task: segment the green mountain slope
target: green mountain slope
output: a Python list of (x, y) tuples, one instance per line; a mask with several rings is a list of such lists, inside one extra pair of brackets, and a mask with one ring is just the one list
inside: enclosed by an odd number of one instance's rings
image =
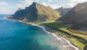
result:
[[(59, 32), (57, 33), (59, 37), (59, 35), (67, 39), (74, 45), (79, 48), (81, 49), (79, 50), (84, 50), (84, 49), (87, 45), (87, 35), (85, 31), (85, 33), (77, 31), (78, 30), (74, 30), (70, 28), (69, 28), (63, 24), (62, 24), (58, 22), (52, 22), (54, 23), (50, 22), (52, 23), (46, 23), (40, 24), (46, 27), (44, 28), (47, 28), (48, 32), (50, 28), (50, 31), (55, 30), (55, 32)], [(48, 30), (48, 28), (49, 28), (49, 29)]]

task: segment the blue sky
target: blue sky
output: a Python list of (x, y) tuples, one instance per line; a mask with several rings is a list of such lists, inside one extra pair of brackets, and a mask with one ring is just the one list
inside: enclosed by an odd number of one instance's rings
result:
[(19, 8), (24, 8), (32, 4), (33, 1), (40, 3), (46, 6), (49, 6), (55, 9), (56, 8), (63, 7), (67, 8), (68, 7), (72, 7), (76, 5), (78, 3), (84, 2), (87, 1), (87, 0), (0, 0), (0, 14), (12, 14)]

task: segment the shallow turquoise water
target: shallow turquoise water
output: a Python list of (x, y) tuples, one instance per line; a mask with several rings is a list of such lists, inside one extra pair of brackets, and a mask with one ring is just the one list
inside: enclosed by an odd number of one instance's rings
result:
[(29, 25), (24, 24), (16, 21), (10, 20), (5, 20), (7, 19), (1, 20), (0, 18), (0, 50), (60, 50), (59, 45), (60, 45), (58, 41), (52, 36), (48, 34), (46, 34), (48, 33), (42, 30), (44, 29), (35, 26)]

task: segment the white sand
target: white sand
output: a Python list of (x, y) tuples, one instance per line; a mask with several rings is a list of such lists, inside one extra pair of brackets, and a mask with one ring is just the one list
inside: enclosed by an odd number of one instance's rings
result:
[(63, 50), (79, 50), (79, 48), (74, 46), (75, 45), (71, 45), (73, 44), (69, 42), (71, 41), (69, 41), (63, 37), (61, 37), (57, 35), (56, 34), (56, 33), (49, 32), (44, 28), (46, 27), (40, 26), (37, 24), (27, 23), (22, 21), (18, 21), (20, 22), (33, 25), (39, 27), (43, 29), (43, 31), (44, 31), (53, 36), (59, 41), (63, 44), (60, 46), (62, 49)]
[(61, 36), (56, 35), (56, 33), (52, 33), (47, 31), (43, 26), (38, 26), (40, 27), (46, 32), (51, 35), (55, 37), (56, 39), (62, 43), (62, 46), (59, 46), (63, 49), (61, 50), (81, 50), (79, 48), (74, 46), (75, 45), (71, 45), (73, 44), (69, 42), (71, 41), (69, 41), (63, 37), (59, 37)]

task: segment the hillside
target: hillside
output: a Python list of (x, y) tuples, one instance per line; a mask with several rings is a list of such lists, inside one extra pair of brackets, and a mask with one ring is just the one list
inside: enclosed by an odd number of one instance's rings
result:
[[(29, 5), (31, 6), (24, 8), (26, 9), (20, 9), (14, 14), (10, 17), (9, 18), (23, 21), (28, 22), (35, 22), (33, 23), (41, 22), (40, 25), (44, 26), (49, 31), (50, 28), (50, 31), (55, 30), (56, 33), (57, 31), (58, 36), (64, 37), (64, 38), (68, 39), (71, 43), (77, 47), (81, 48), (80, 49), (80, 50), (84, 50), (84, 47), (87, 46), (87, 33), (86, 35), (87, 32), (80, 32), (74, 29), (80, 29), (81, 31), (81, 29), (86, 31), (87, 26), (86, 22), (87, 24), (87, 19), (86, 21), (87, 17), (86, 18), (87, 13), (86, 9), (87, 5), (86, 7), (87, 3), (85, 2), (86, 3), (81, 3), (76, 6), (69, 11), (69, 9), (65, 9), (64, 8), (63, 13), (61, 9), (57, 11), (52, 9), (52, 8), (45, 6), (42, 5), (34, 2), (34, 3), (31, 4), (33, 5)], [(59, 13), (61, 12), (61, 14), (64, 13), (62, 18)], [(58, 19), (60, 19), (62, 23), (61, 22), (60, 24)], [(65, 26), (67, 25), (71, 26), (69, 27)], [(52, 22), (47, 22), (49, 21), (54, 21)]]
[[(57, 22), (46, 23), (40, 24), (46, 27), (44, 28), (46, 28), (49, 29), (47, 28), (57, 31), (55, 32), (59, 32), (57, 34), (61, 36), (66, 38), (67, 39), (74, 45), (80, 48), (80, 50), (84, 50), (84, 48), (87, 48), (87, 2), (83, 3), (80, 3), (78, 4), (67, 13), (67, 14), (60, 18), (60, 20), (55, 21)], [(48, 31), (49, 31), (49, 30), (48, 29)]]
[(44, 23), (40, 25), (43, 25), (48, 31), (52, 32), (51, 31), (57, 32), (57, 35), (60, 36), (61, 36), (69, 40), (70, 42), (81, 50), (85, 50), (84, 49), (87, 45), (87, 33), (86, 35), (87, 32), (80, 32), (76, 30), (74, 30), (65, 26), (64, 24), (56, 22), (53, 22), (49, 23)]
[(19, 10), (9, 18), (13, 19), (20, 20), (28, 22), (41, 22), (54, 21), (59, 18), (60, 18), (60, 14), (56, 11), (49, 7), (39, 4), (35, 2), (33, 3), (31, 4), (33, 5), (29, 5), (31, 6), (24, 8), (26, 9), (21, 9)]
[(85, 28), (87, 32), (87, 2), (83, 2), (85, 3), (80, 3), (78, 4), (71, 10), (64, 16), (61, 18), (62, 23), (67, 24), (73, 28), (81, 30), (85, 30)]
[(61, 16), (63, 16), (67, 14), (72, 8), (65, 8), (61, 7), (61, 8), (56, 9), (56, 11), (60, 12)]

